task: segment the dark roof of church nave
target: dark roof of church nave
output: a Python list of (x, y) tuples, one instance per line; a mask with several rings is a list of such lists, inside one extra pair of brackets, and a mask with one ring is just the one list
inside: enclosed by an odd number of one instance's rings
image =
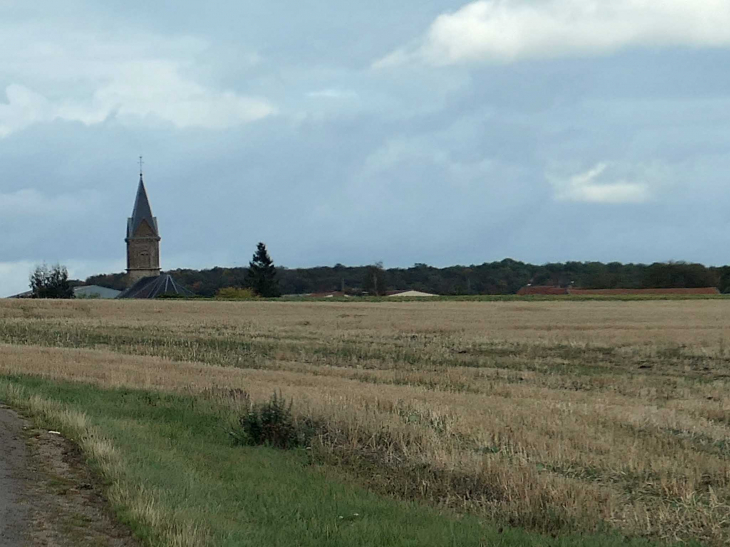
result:
[(127, 234), (128, 238), (132, 237), (139, 227), (142, 222), (146, 221), (156, 236), (159, 236), (157, 220), (152, 214), (151, 209), (144, 184), (142, 174), (140, 174), (140, 178), (132, 216), (128, 219)]
[(192, 292), (183, 286), (176, 282), (172, 276), (168, 274), (162, 274), (158, 276), (145, 277), (140, 279), (130, 287), (117, 296), (117, 298), (124, 299), (152, 299), (164, 296), (172, 296), (191, 297), (195, 295)]

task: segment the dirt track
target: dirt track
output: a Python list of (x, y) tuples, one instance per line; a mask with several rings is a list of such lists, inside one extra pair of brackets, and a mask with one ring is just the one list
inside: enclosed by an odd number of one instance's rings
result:
[(94, 485), (94, 478), (85, 465), (79, 450), (70, 442), (55, 434), (32, 428), (28, 422), (0, 403), (0, 547), (134, 547), (139, 546), (128, 530), (115, 521), (102, 494)]
[(27, 481), (28, 457), (25, 439), (23, 433), (23, 422), (16, 414), (0, 405), (0, 545), (7, 547), (18, 547), (27, 544), (29, 520), (27, 498), (24, 499), (25, 485)]

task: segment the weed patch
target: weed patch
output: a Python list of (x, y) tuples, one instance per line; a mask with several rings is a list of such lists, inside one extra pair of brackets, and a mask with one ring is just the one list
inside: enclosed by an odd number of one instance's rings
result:
[(280, 392), (274, 392), (269, 401), (263, 403), (250, 405), (247, 411), (238, 421), (239, 428), (230, 433), (237, 444), (253, 446), (258, 446), (262, 445), (285, 450), (300, 447), (308, 447), (317, 430), (316, 426), (311, 419), (301, 419), (296, 423), (292, 413), (293, 400), (288, 402)]

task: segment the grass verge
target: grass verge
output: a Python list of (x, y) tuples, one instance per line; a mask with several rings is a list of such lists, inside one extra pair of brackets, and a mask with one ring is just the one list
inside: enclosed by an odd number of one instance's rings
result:
[(492, 526), (473, 516), (460, 516), (415, 503), (378, 496), (353, 484), (325, 466), (314, 465), (307, 450), (282, 451), (264, 447), (237, 447), (228, 434), (235, 417), (231, 409), (212, 399), (139, 390), (121, 389), (108, 390), (82, 383), (53, 382), (27, 376), (10, 376), (0, 379), (0, 398), (30, 414), (40, 425), (60, 429), (65, 436), (78, 443), (105, 484), (105, 490), (118, 515), (150, 546), (377, 546), (579, 546), (657, 545), (642, 539), (631, 540), (615, 535), (569, 536), (552, 538), (515, 529)]

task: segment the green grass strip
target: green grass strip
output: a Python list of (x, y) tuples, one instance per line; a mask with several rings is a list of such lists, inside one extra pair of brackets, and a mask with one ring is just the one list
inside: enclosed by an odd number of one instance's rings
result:
[[(629, 540), (617, 535), (547, 537), (517, 529), (501, 528), (472, 516), (463, 516), (416, 503), (404, 502), (377, 495), (347, 481), (329, 468), (311, 464), (307, 450), (281, 451), (268, 448), (235, 447), (230, 439), (228, 411), (213, 401), (197, 397), (124, 389), (107, 390), (81, 383), (62, 383), (22, 376), (0, 378), (0, 398), (29, 413), (45, 427), (59, 427), (68, 437), (83, 436), (109, 441), (118, 456), (113, 474), (87, 450), (90, 462), (102, 476), (115, 511), (147, 545), (182, 545), (274, 547), (425, 546), (579, 546), (598, 547), (658, 545), (645, 540)], [(68, 416), (84, 413), (88, 432), (64, 431), (64, 423), (52, 417), (59, 413)], [(121, 496), (118, 491), (136, 492), (138, 498)], [(55, 413), (37, 410), (41, 407), (56, 409)], [(83, 448), (90, 443), (75, 438)], [(140, 506), (140, 495), (149, 498)]]

